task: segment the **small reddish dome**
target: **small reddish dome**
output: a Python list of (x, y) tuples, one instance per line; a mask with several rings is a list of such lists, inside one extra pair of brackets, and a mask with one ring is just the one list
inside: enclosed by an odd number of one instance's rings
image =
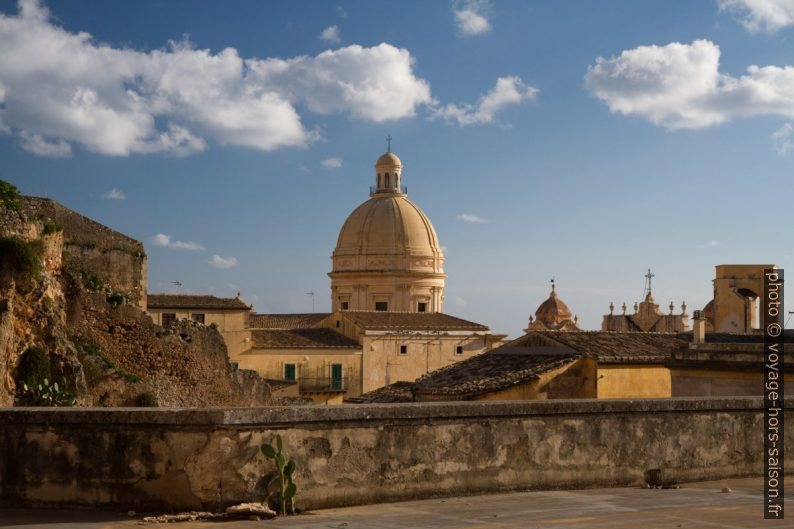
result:
[(572, 313), (564, 302), (557, 297), (555, 285), (552, 285), (552, 290), (548, 299), (543, 302), (538, 308), (535, 313), (535, 318), (540, 321), (548, 325), (556, 325), (572, 318)]

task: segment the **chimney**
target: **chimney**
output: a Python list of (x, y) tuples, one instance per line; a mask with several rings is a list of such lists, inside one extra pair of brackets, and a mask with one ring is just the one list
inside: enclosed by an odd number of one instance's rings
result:
[(693, 314), (693, 338), (692, 343), (697, 344), (701, 343), (705, 343), (705, 319), (702, 315), (702, 311), (696, 310)]

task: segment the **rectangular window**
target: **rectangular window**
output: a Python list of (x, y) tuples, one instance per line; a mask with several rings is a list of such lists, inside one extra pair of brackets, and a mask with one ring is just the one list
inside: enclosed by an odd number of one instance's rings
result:
[(463, 353), (463, 347), (461, 346), (457, 346), (456, 349), (456, 354), (458, 355), (462, 355)]
[(375, 304), (375, 310), (378, 311), (388, 311), (388, 303), (385, 301), (376, 301)]
[(292, 363), (284, 363), (284, 380), (289, 381), (296, 381), (296, 364)]
[(336, 320), (336, 328), (339, 328), (340, 326), (340, 320)]
[(400, 355), (407, 355), (408, 353), (407, 349), (407, 345), (401, 345), (400, 348)]
[(161, 322), (162, 327), (167, 328), (176, 321), (176, 314), (174, 313), (162, 313), (161, 318)]
[(191, 314), (191, 319), (196, 322), (203, 324), (205, 323), (205, 314), (203, 313), (193, 313), (195, 314)]
[(335, 363), (331, 365), (331, 390), (342, 390), (343, 388), (342, 364)]
[(344, 301), (342, 302), (341, 303), (341, 310), (348, 310), (349, 308), (349, 302), (345, 301)]
[(427, 307), (427, 303), (425, 302), (419, 302), (418, 305), (418, 312), (422, 313), (426, 312)]

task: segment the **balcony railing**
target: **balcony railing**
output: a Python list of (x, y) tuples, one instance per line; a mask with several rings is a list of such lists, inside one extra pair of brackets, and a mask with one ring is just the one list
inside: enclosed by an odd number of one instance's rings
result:
[(301, 378), (298, 380), (300, 392), (346, 392), (349, 387), (349, 376), (343, 376), (338, 378), (333, 377), (313, 378)]
[(407, 186), (391, 187), (384, 187), (370, 186), (370, 195), (377, 193), (398, 193), (407, 194), (408, 190)]

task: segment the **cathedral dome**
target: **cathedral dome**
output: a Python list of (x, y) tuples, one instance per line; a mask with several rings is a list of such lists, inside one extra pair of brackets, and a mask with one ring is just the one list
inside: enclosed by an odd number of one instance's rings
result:
[(572, 313), (564, 302), (557, 297), (555, 285), (552, 285), (552, 290), (548, 299), (543, 302), (538, 308), (535, 313), (535, 319), (548, 325), (555, 325), (567, 320), (571, 319)]
[(332, 257), (331, 285), (333, 310), (377, 310), (423, 312), (440, 312), (442, 308), (445, 274), (443, 268), (444, 259), (435, 229), (423, 211), (406, 197), (406, 191), (401, 184), (402, 163), (394, 153), (388, 152), (379, 157), (375, 165), (375, 186), (371, 187), (370, 198), (355, 209), (342, 225)]
[(403, 196), (373, 196), (357, 208), (348, 216), (340, 231), (334, 255), (385, 255), (442, 257), (436, 233), (430, 221), (420, 208)]

